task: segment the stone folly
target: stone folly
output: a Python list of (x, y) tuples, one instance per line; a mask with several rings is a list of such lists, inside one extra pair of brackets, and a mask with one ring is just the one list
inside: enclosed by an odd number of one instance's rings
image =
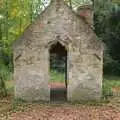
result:
[[(93, 26), (92, 15), (92, 9), (87, 8), (83, 10), (83, 7), (78, 10), (79, 14), (74, 13), (66, 4), (63, 0), (52, 0), (49, 6), (40, 15), (24, 32), (20, 39), (15, 42), (13, 46), (14, 66), (15, 93), (15, 97), (18, 98), (29, 101), (35, 101), (39, 100), (48, 101), (50, 100), (50, 89), (48, 85), (48, 82), (50, 78), (49, 67), (49, 51), (51, 46), (58, 43), (65, 47), (67, 51), (67, 79), (68, 83), (67, 88), (67, 100), (71, 101), (90, 100), (96, 100), (100, 99), (101, 95), (102, 85), (103, 63), (103, 50), (102, 43), (98, 39), (91, 26)], [(88, 11), (87, 17), (85, 16)], [(91, 12), (91, 17), (90, 15)]]

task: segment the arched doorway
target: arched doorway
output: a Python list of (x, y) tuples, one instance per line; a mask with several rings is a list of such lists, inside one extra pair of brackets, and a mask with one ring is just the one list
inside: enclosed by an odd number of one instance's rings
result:
[(50, 89), (50, 99), (53, 100), (67, 100), (67, 51), (66, 49), (61, 43), (57, 42), (56, 43), (51, 45), (49, 50), (50, 58), (50, 79), (49, 83)]

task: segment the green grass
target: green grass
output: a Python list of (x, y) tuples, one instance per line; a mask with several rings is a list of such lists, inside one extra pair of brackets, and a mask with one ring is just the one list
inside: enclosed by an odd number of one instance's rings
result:
[(103, 96), (108, 96), (112, 95), (112, 93), (111, 89), (114, 87), (120, 87), (120, 77), (114, 76), (105, 76), (103, 82)]
[(52, 70), (50, 73), (50, 81), (48, 82), (52, 83), (56, 82), (61, 83), (65, 83), (65, 75), (62, 73), (58, 73), (60, 72), (54, 71)]

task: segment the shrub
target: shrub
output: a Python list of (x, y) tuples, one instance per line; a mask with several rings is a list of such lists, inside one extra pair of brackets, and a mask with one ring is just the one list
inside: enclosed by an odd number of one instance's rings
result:
[(7, 92), (5, 82), (6, 80), (10, 79), (11, 73), (10, 75), (9, 68), (8, 67), (1, 63), (0, 66), (0, 97), (4, 97), (7, 96)]

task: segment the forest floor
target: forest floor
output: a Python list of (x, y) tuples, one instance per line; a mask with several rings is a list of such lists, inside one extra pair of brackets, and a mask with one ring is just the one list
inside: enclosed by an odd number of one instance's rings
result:
[(43, 103), (24, 103), (13, 105), (11, 101), (10, 103), (10, 99), (12, 101), (11, 97), (7, 102), (7, 100), (0, 103), (0, 106), (4, 106), (4, 109), (1, 109), (2, 107), (0, 108), (1, 110), (0, 120), (120, 120), (120, 103), (114, 102), (105, 103), (101, 104), (94, 104), (96, 103), (88, 104), (79, 104), (63, 102)]
[[(13, 95), (9, 95), (9, 96), (0, 100), (0, 120), (120, 120), (120, 98), (111, 98), (107, 100), (97, 102), (93, 101), (89, 101), (85, 103), (72, 103), (64, 101), (60, 101), (44, 102), (30, 103), (26, 103), (22, 101), (18, 100), (13, 100)], [(64, 87), (61, 83), (59, 84), (52, 83), (51, 86), (52, 87), (55, 89), (57, 88), (55, 87), (61, 88), (64, 90), (65, 85)]]
[[(104, 100), (98, 101), (99, 102), (93, 101), (89, 101), (78, 103), (73, 103), (65, 101), (59, 101), (47, 102), (27, 103), (24, 102), (19, 100), (14, 100), (13, 97), (13, 89), (14, 91), (13, 84), (14, 84), (13, 81), (8, 81), (6, 85), (9, 92), (7, 97), (0, 100), (0, 120), (120, 120), (120, 97), (111, 97)], [(120, 78), (107, 78), (107, 80), (104, 80), (103, 91), (104, 95), (110, 93), (111, 88), (115, 86), (120, 86)], [(62, 88), (63, 92), (65, 93), (65, 85), (64, 85), (61, 83), (52, 83), (50, 86), (55, 89), (58, 88)]]

